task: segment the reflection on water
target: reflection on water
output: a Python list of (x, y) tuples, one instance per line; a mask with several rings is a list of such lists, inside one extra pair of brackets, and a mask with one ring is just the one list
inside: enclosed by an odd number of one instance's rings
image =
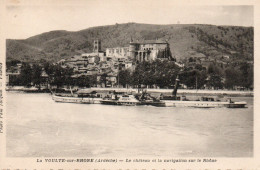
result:
[(68, 156), (73, 157), (94, 157), (92, 156), (107, 157), (145, 156), (149, 157), (162, 156), (168, 157), (177, 156), (193, 157), (194, 156), (204, 157), (208, 156), (215, 157), (244, 157), (253, 156), (253, 98), (238, 98), (248, 102), (248, 108), (240, 109), (216, 108), (209, 109), (193, 108), (167, 108), (148, 106), (115, 106), (92, 104), (81, 104), (55, 103), (49, 94), (31, 94), (7, 92), (7, 156), (14, 157), (38, 157), (43, 156), (47, 157), (51, 156), (62, 157)]

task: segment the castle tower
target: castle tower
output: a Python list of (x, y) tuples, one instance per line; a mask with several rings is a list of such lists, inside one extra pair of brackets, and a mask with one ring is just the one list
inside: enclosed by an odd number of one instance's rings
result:
[(130, 42), (129, 49), (130, 59), (134, 60), (135, 58), (135, 44), (131, 43)]
[(94, 39), (93, 52), (96, 53), (97, 53), (101, 51), (101, 41), (97, 39), (95, 41)]
[(130, 59), (135, 60), (136, 44), (135, 42), (134, 44), (132, 37), (131, 38), (129, 47), (129, 51)]

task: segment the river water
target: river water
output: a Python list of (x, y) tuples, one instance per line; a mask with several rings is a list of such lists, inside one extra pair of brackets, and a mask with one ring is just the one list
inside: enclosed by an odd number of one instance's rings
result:
[(244, 98), (235, 98), (235, 100), (242, 100), (248, 102), (248, 108), (237, 109), (219, 108), (204, 109), (200, 108), (183, 108), (142, 106), (114, 106), (94, 104), (81, 104), (57, 103), (52, 100), (50, 94), (34, 94), (11, 92), (7, 92), (7, 134), (6, 138), (7, 148), (6, 152), (8, 157), (103, 157), (132, 157), (136, 156), (145, 157), (156, 157), (158, 156), (171, 157), (253, 157), (253, 98), (248, 97)]

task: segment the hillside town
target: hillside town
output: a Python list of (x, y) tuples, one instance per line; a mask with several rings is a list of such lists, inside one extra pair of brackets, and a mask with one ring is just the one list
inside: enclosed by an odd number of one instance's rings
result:
[[(154, 61), (158, 59), (165, 60), (174, 60), (171, 55), (171, 53), (168, 42), (160, 40), (146, 41), (139, 42), (139, 41), (134, 42), (131, 38), (131, 40), (128, 47), (120, 47), (108, 48), (104, 51), (101, 50), (101, 40), (96, 39), (93, 43), (93, 53), (83, 53), (80, 55), (75, 55), (68, 59), (63, 59), (55, 63), (63, 68), (73, 68), (73, 75), (71, 75), (71, 78), (78, 78), (82, 76), (86, 76), (97, 75), (97, 81), (99, 81), (102, 74), (107, 74), (106, 79), (107, 83), (105, 83), (107, 87), (112, 87), (116, 86), (118, 82), (117, 78), (119, 71), (129, 69), (127, 70), (133, 71), (138, 63), (145, 61)], [(7, 71), (7, 86), (12, 77), (19, 76), (21, 71), (22, 64), (18, 62), (16, 66)], [(48, 77), (44, 69), (41, 75), (43, 79)]]
[[(199, 56), (189, 58), (185, 63), (181, 62), (177, 62), (171, 51), (169, 43), (165, 40), (160, 39), (150, 40), (134, 41), (132, 37), (127, 47), (118, 47), (106, 48), (102, 52), (102, 41), (96, 38), (93, 43), (93, 51), (90, 53), (83, 53), (72, 56), (66, 59), (62, 59), (55, 63), (41, 63), (37, 64), (29, 63), (13, 62), (7, 69), (7, 79), (6, 83), (8, 87), (17, 85), (34, 86), (43, 89), (47, 89), (51, 86), (57, 87), (64, 86), (67, 88), (72, 85), (74, 88), (83, 87), (139, 87), (139, 86), (154, 88), (171, 88), (173, 84), (178, 71), (182, 70), (181, 80), (183, 81), (180, 84), (181, 88), (202, 89), (215, 89), (230, 88), (240, 90), (245, 88), (252, 89), (252, 84), (241, 86), (237, 81), (233, 82), (232, 77), (221, 75), (220, 70), (228, 67), (231, 60), (227, 53), (217, 57), (206, 56), (202, 54)], [(249, 74), (247, 65), (245, 69), (245, 74)], [(237, 74), (231, 71), (224, 74)], [(37, 75), (26, 76), (32, 72)], [(247, 82), (248, 78), (242, 81)], [(23, 73), (25, 78), (21, 78)], [(157, 70), (152, 69), (154, 66)], [(55, 67), (50, 69), (50, 66)], [(38, 80), (32, 80), (33, 78)], [(253, 63), (248, 63), (252, 65)]]

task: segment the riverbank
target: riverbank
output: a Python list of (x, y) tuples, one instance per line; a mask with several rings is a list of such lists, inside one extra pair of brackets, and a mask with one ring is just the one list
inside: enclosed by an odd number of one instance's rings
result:
[[(244, 91), (224, 90), (210, 90), (202, 89), (198, 90), (192, 89), (178, 89), (178, 95), (193, 96), (213, 96), (220, 95), (232, 97), (252, 97), (254, 96), (254, 92), (252, 91)], [(43, 89), (39, 90), (39, 89), (34, 87), (28, 88), (21, 86), (15, 86), (11, 87), (7, 87), (6, 90), (7, 91), (16, 91), (25, 92), (36, 93), (40, 93), (51, 92), (47, 89)], [(138, 89), (128, 88), (102, 88), (93, 87), (91, 88), (85, 89), (88, 90), (90, 89), (94, 91), (102, 91), (106, 92), (111, 91), (123, 92), (134, 93), (138, 93)], [(149, 89), (144, 89), (149, 93), (161, 93), (169, 95), (172, 93), (172, 89), (152, 89), (147, 88)], [(71, 92), (69, 91), (71, 90), (67, 89), (68, 92)]]
[(29, 88), (21, 86), (8, 86), (7, 88), (6, 86), (6, 91), (13, 91), (22, 92), (26, 92), (30, 93), (28, 92), (35, 93), (49, 93), (50, 91), (50, 90), (45, 88), (43, 89), (39, 89), (35, 87), (31, 87)]
[[(252, 91), (243, 91), (225, 90), (208, 90), (202, 89), (198, 90), (194, 89), (178, 89), (178, 95), (189, 95), (194, 96), (192, 95), (199, 96), (206, 96), (204, 95), (211, 96), (222, 95), (226, 96), (235, 97), (252, 97), (254, 96), (254, 92)], [(101, 90), (105, 91), (109, 91), (126, 92), (131, 92), (138, 93), (138, 89), (126, 88), (91, 88), (92, 90), (101, 91)], [(172, 93), (173, 89), (148, 89), (150, 88), (144, 90), (149, 93), (161, 93), (170, 95)]]

